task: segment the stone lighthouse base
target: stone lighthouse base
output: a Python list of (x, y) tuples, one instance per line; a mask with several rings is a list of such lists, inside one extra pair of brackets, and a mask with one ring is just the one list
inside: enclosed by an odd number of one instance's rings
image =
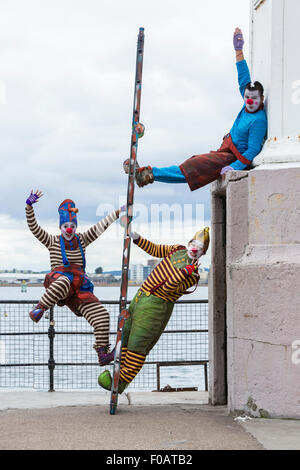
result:
[(247, 172), (231, 172), (211, 185), (212, 199), (212, 264), (209, 293), (210, 309), (209, 315), (210, 345), (210, 403), (215, 404), (228, 404), (228, 411), (242, 410), (253, 416), (272, 417), (300, 418), (300, 168), (265, 169), (261, 168)]

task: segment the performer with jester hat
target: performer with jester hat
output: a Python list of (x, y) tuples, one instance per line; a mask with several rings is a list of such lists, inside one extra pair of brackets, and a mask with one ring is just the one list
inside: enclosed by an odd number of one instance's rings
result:
[(58, 207), (60, 235), (52, 235), (46, 232), (36, 221), (33, 206), (43, 195), (38, 189), (35, 193), (31, 192), (26, 201), (26, 214), (28, 226), (33, 235), (49, 250), (51, 267), (51, 272), (46, 275), (44, 282), (46, 290), (37, 305), (29, 314), (31, 319), (37, 323), (42, 317), (45, 311), (56, 304), (60, 306), (66, 305), (75, 315), (84, 317), (94, 329), (95, 342), (94, 347), (98, 354), (99, 364), (102, 366), (110, 363), (114, 357), (114, 351), (109, 351), (109, 313), (93, 293), (94, 286), (85, 272), (86, 262), (85, 253), (88, 246), (101, 236), (104, 231), (119, 217), (120, 210), (114, 211), (83, 233), (77, 233), (77, 216), (78, 210), (71, 199), (64, 200)]

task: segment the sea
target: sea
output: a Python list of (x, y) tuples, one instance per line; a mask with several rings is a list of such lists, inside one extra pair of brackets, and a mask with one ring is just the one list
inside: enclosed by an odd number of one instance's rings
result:
[[(38, 300), (44, 292), (44, 286), (27, 286), (27, 292), (22, 292), (20, 286), (14, 286), (10, 287), (2, 286), (0, 288), (0, 300)], [(102, 301), (107, 300), (119, 300), (120, 296), (120, 286), (95, 286), (94, 291), (95, 295)], [(181, 300), (188, 297), (189, 300), (202, 299), (208, 299), (208, 288), (205, 284), (205, 286), (198, 286), (197, 290), (186, 297), (182, 297)], [(128, 286), (128, 300), (131, 300), (137, 291), (139, 287), (135, 286)]]
[[(26, 292), (21, 292), (21, 286), (0, 287), (0, 300), (8, 302), (4, 305), (0, 304), (0, 390), (10, 389), (19, 390), (31, 388), (40, 390), (48, 387), (48, 367), (1, 367), (10, 355), (9, 350), (14, 348), (13, 341), (18, 341), (17, 348), (19, 349), (17, 362), (30, 362), (33, 355), (42, 354), (42, 359), (34, 358), (34, 362), (47, 362), (46, 353), (35, 352), (37, 348), (48, 348), (48, 339), (45, 333), (43, 343), (33, 346), (31, 337), (28, 341), (19, 336), (5, 336), (1, 332), (20, 333), (25, 329), (31, 328), (35, 331), (42, 327), (44, 319), (37, 325), (28, 320), (28, 307), (23, 305), (21, 311), (18, 306), (14, 307), (11, 314), (8, 306), (10, 301), (38, 301), (44, 291), (43, 286), (28, 286)], [(83, 362), (83, 355), (86, 362), (95, 361), (95, 353), (87, 342), (91, 336), (79, 340), (78, 327), (78, 320), (85, 327), (86, 321), (77, 317), (65, 307), (57, 309), (55, 321), (57, 329), (61, 325), (66, 325), (69, 332), (75, 331), (73, 336), (55, 335), (55, 358), (57, 362)], [(176, 388), (195, 388), (199, 390), (205, 390), (204, 369), (202, 365), (176, 365), (159, 368), (160, 389), (171, 387)], [(55, 380), (54, 389), (59, 390), (77, 390), (97, 388), (96, 377), (101, 370), (96, 367), (55, 365)], [(201, 349), (201, 360), (208, 359), (208, 333), (199, 333), (201, 343), (199, 348), (194, 336), (187, 332), (180, 334), (180, 349), (187, 348), (189, 362), (200, 358), (197, 350), (197, 357), (192, 357), (196, 348)], [(157, 370), (156, 366), (145, 365), (129, 388), (133, 391), (155, 391), (157, 384)], [(158, 355), (159, 347), (164, 348), (164, 356), (167, 348), (167, 360), (179, 360), (177, 336), (172, 340), (175, 334), (161, 335), (168, 339), (160, 339), (147, 359), (152, 360), (166, 360)], [(119, 301), (120, 293), (120, 286), (95, 286), (94, 293), (104, 304), (110, 301)], [(208, 286), (199, 286), (195, 292), (181, 298), (181, 300), (208, 300)], [(190, 316), (184, 305), (185, 320), (184, 329), (193, 328), (192, 315), (195, 320), (195, 306), (193, 306), (193, 312)], [(128, 286), (128, 300), (132, 299), (138, 290), (138, 286)], [(114, 306), (114, 314), (111, 319), (111, 330), (116, 330), (112, 324), (117, 318), (118, 306)], [(201, 328), (207, 328), (207, 315), (202, 313)], [(68, 345), (72, 343), (73, 352), (70, 358)], [(24, 321), (19, 321), (16, 315), (24, 317)], [(6, 348), (6, 360), (2, 359)], [(85, 347), (89, 352), (83, 354)], [(169, 323), (171, 325), (174, 313)], [(175, 323), (171, 328), (176, 329)], [(46, 333), (46, 323), (44, 327)]]

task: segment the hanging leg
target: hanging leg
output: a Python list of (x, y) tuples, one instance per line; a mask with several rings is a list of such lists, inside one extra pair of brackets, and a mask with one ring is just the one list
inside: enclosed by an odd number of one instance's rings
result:
[(66, 298), (69, 292), (70, 286), (70, 280), (65, 276), (60, 276), (59, 278), (52, 282), (43, 295), (40, 300), (40, 303), (47, 308), (49, 308), (57, 304), (57, 302)]
[(46, 290), (39, 302), (36, 306), (29, 314), (30, 318), (37, 323), (42, 317), (44, 313), (48, 308), (52, 307), (57, 304), (61, 300), (66, 298), (69, 292), (70, 286), (70, 280), (65, 276), (60, 276), (58, 279), (54, 280)]
[(174, 165), (172, 166), (160, 168), (154, 167), (152, 169), (153, 173), (154, 181), (157, 181), (167, 183), (185, 183), (187, 182), (185, 177), (181, 171), (179, 167), (179, 166)]
[(149, 166), (141, 167), (136, 170), (135, 177), (136, 182), (139, 187), (143, 187), (156, 181), (167, 183), (185, 183), (187, 182), (185, 177), (178, 166), (174, 165), (173, 166), (160, 168), (154, 167)]
[(109, 330), (110, 322), (109, 313), (104, 306), (100, 303), (94, 302), (95, 303), (82, 304), (77, 308), (82, 315), (94, 329), (95, 342), (93, 347), (97, 351), (100, 366), (106, 365), (113, 361), (114, 357), (114, 350), (109, 352)]
[(145, 354), (135, 352), (128, 350), (126, 354), (124, 362), (124, 366), (121, 365), (120, 376), (120, 380), (128, 384), (131, 383), (143, 366), (146, 358)]
[[(121, 361), (120, 374), (120, 378), (118, 384), (118, 393), (121, 394), (128, 386), (133, 380), (142, 368), (146, 359), (146, 355), (130, 351), (126, 348), (122, 348)], [(107, 390), (111, 390), (112, 382), (112, 378), (109, 370), (106, 370), (99, 375), (98, 380), (99, 385)]]

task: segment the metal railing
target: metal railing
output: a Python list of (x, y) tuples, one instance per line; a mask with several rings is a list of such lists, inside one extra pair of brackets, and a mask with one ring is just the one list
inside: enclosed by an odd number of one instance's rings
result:
[[(65, 389), (90, 389), (97, 388), (97, 377), (101, 371), (97, 359), (97, 355), (92, 347), (94, 340), (93, 330), (86, 320), (76, 316), (65, 307), (54, 307), (49, 310), (38, 324), (33, 323), (27, 314), (38, 301), (10, 300), (0, 300), (0, 389), (38, 389), (51, 391)], [(176, 302), (173, 313), (165, 331), (147, 358), (143, 368), (129, 387), (140, 390), (208, 389), (208, 300), (181, 300)], [(108, 300), (101, 303), (110, 311), (110, 327), (116, 328), (119, 309), (119, 301)], [(115, 331), (110, 331), (110, 344), (114, 345)], [(112, 371), (112, 365), (106, 367)]]

